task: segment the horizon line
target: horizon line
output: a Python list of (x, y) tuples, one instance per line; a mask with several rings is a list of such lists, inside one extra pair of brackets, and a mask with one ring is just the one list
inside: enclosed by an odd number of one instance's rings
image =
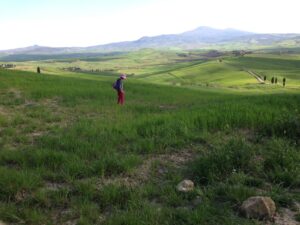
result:
[(93, 45), (79, 46), (55, 46), (45, 45), (35, 44), (24, 46), (17, 47), (6, 49), (0, 49), (0, 52), (2, 52), (20, 49), (24, 49), (32, 47), (36, 47), (53, 48), (87, 48), (91, 47), (108, 45), (113, 44), (127, 42), (132, 42), (137, 41), (143, 38), (149, 38), (167, 35), (179, 35), (184, 33), (189, 32), (202, 28), (207, 28), (217, 30), (224, 30), (222, 31), (229, 30), (234, 30), (243, 32), (247, 32), (254, 35), (257, 34), (265, 34), (276, 35), (293, 34), (297, 35), (298, 33), (300, 36), (300, 33), (292, 32), (273, 32), (269, 33), (246, 31), (246, 30), (229, 27), (225, 28), (218, 28), (204, 25), (198, 27), (194, 29), (176, 33), (169, 33), (153, 35), (149, 36), (145, 35), (138, 38), (129, 40), (125, 40), (109, 42), (101, 43)]

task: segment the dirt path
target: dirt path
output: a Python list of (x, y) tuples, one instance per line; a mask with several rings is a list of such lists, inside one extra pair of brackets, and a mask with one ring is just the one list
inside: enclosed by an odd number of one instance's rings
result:
[(244, 70), (247, 72), (256, 79), (259, 83), (264, 84), (265, 84), (265, 81), (262, 79), (261, 78), (258, 74), (254, 72), (249, 70)]

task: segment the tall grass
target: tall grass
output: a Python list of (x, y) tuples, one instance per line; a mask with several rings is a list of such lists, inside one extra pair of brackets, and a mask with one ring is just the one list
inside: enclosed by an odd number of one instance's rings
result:
[[(0, 70), (1, 137), (0, 166), (0, 218), (9, 222), (24, 222), (28, 224), (42, 224), (54, 213), (55, 209), (71, 209), (73, 213), (68, 219), (77, 218), (81, 224), (95, 224), (99, 222), (96, 214), (104, 214), (108, 209), (110, 216), (106, 224), (137, 224), (142, 220), (146, 224), (179, 224), (213, 224), (218, 223), (231, 224), (238, 221), (244, 224), (253, 223), (236, 217), (229, 206), (225, 213), (215, 206), (215, 200), (222, 199), (224, 204), (236, 204), (255, 192), (252, 186), (267, 182), (285, 187), (299, 187), (299, 149), (296, 145), (299, 137), (299, 126), (300, 95), (296, 93), (279, 94), (270, 92), (259, 94), (251, 92), (241, 94), (229, 91), (200, 89), (196, 90), (148, 84), (128, 79), (125, 84), (126, 94), (126, 104), (122, 107), (116, 105), (116, 94), (111, 87), (113, 79), (106, 76), (94, 80), (33, 74), (24, 72)], [(143, 186), (133, 190), (126, 187), (109, 186), (99, 191), (93, 179), (108, 179), (123, 174), (128, 174), (142, 163), (144, 156), (148, 154), (165, 153), (170, 154), (188, 147), (192, 143), (197, 143), (205, 137), (205, 142), (214, 142), (216, 132), (230, 133), (238, 131), (256, 133), (258, 141), (268, 140), (262, 149), (258, 149), (255, 143), (234, 140), (226, 145), (218, 146), (195, 161), (189, 174), (199, 185), (208, 186), (208, 191), (204, 193), (206, 203), (192, 212), (174, 208), (177, 200), (190, 201), (174, 191), (175, 181), (165, 184), (164, 191), (152, 190), (164, 201), (159, 214), (149, 202), (150, 191), (146, 194)], [(57, 190), (44, 190), (46, 183), (61, 184), (64, 188)], [(253, 158), (262, 156), (264, 160), (258, 165), (252, 162)], [(141, 203), (145, 203), (145, 208), (141, 209)], [(235, 180), (237, 185), (230, 185)], [(164, 192), (166, 197), (161, 197)]]

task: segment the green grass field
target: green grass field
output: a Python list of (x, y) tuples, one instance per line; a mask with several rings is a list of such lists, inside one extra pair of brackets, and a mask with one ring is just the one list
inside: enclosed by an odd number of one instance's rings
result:
[[(257, 89), (259, 82), (250, 75), (249, 71), (256, 73), (262, 78), (266, 75), (267, 79), (266, 84), (270, 84), (271, 78), (278, 77), (278, 84), (269, 86), (273, 89), (282, 85), (282, 79), (286, 77), (288, 87), (298, 89), (300, 84), (299, 79), (300, 70), (299, 63), (300, 54), (296, 53), (290, 54), (286, 53), (278, 54), (276, 49), (272, 52), (267, 52), (256, 51), (243, 57), (234, 57), (230, 51), (221, 53), (224, 55), (215, 58), (207, 56), (207, 51), (162, 51), (146, 49), (121, 55), (110, 56), (64, 59), (57, 59), (40, 61), (10, 62), (17, 65), (16, 69), (21, 70), (35, 72), (37, 65), (41, 67), (43, 72), (45, 73), (69, 76), (70, 72), (66, 68), (78, 67), (83, 70), (78, 73), (87, 73), (102, 76), (106, 74), (109, 76), (118, 74), (122, 72), (140, 80), (157, 84), (166, 84), (176, 86), (194, 87), (196, 86), (205, 87), (239, 89)], [(223, 60), (220, 63), (219, 59)]]
[[(217, 58), (206, 58), (198, 52), (183, 57), (174, 52), (144, 50), (123, 55), (116, 59), (102, 60), (98, 59), (88, 60), (16, 62), (16, 70), (0, 70), (0, 220), (9, 224), (97, 224), (122, 225), (245, 224), (266, 224), (262, 221), (245, 219), (239, 213), (240, 204), (250, 196), (263, 195), (272, 197), (278, 207), (293, 210), (295, 203), (300, 202), (300, 150), (299, 146), (300, 130), (300, 60), (294, 56), (279, 57), (271, 54), (259, 53), (242, 57), (224, 56), (221, 63)], [(116, 94), (111, 85), (121, 71), (131, 74), (125, 82), (126, 103), (122, 108), (116, 104)], [(193, 180), (196, 186), (195, 190), (189, 193), (176, 192), (176, 185), (185, 178)], [(78, 66), (84, 69), (100, 69), (103, 71), (72, 73), (61, 68)], [(267, 84), (261, 84), (247, 72), (249, 70), (267, 77)], [(284, 89), (281, 84), (269, 84), (271, 76), (277, 76), (280, 82), (283, 77), (287, 77), (287, 85)], [(41, 65), (43, 74), (33, 73), (37, 65)], [(195, 199), (201, 199), (200, 204), (195, 204)]]

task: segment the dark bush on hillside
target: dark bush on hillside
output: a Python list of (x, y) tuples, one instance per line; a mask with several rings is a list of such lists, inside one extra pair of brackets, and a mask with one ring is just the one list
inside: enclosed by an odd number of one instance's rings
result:
[(271, 82), (273, 85), (274, 81), (274, 77), (272, 77)]

